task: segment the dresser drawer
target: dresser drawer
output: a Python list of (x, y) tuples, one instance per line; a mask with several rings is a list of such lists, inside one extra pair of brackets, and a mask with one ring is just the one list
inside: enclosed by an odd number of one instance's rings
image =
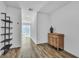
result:
[(58, 32), (58, 34), (56, 33), (52, 34), (54, 33), (50, 33), (49, 35), (48, 33), (48, 43), (52, 46), (56, 47), (57, 49), (62, 48), (60, 49), (64, 49), (64, 35), (63, 34), (59, 34)]

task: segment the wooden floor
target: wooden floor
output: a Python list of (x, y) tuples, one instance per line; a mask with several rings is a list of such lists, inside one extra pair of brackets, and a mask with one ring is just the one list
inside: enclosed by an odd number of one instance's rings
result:
[(17, 58), (19, 54), (20, 50), (20, 48), (14, 48), (10, 49), (8, 53), (4, 55), (1, 55), (0, 58)]
[[(76, 58), (76, 56), (73, 56), (73, 55), (63, 50), (58, 51), (53, 47), (46, 43), (45, 44), (38, 44), (39, 45), (36, 44), (31, 40), (30, 39), (27, 40), (27, 38), (24, 42), (23, 46), (24, 48), (22, 49), (22, 47), (21, 48), (14, 48), (14, 49), (10, 49), (10, 51), (6, 55), (2, 55), (0, 58)], [(28, 44), (25, 44), (25, 43), (28, 43)], [(26, 40), (27, 42), (25, 42)], [(22, 50), (21, 49), (22, 49)], [(21, 52), (20, 51), (21, 51)], [(20, 55), (19, 55), (20, 54)], [(18, 57), (19, 56), (19, 57)]]
[(76, 58), (76, 56), (74, 56), (71, 54), (63, 50), (58, 51), (53, 47), (46, 43), (45, 44), (41, 44), (35, 45), (33, 42), (33, 47), (35, 50), (35, 51), (39, 58)]

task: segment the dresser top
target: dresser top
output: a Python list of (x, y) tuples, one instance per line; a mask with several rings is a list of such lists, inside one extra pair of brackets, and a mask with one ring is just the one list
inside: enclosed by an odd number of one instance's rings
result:
[(50, 35), (55, 35), (59, 36), (63, 36), (65, 35), (61, 33), (57, 33), (55, 32), (53, 33), (47, 33)]

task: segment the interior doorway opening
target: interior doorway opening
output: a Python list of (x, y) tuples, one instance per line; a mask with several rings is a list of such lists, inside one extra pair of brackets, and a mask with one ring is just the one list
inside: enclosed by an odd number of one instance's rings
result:
[(31, 24), (26, 23), (22, 23), (22, 39), (30, 38), (31, 36), (30, 25)]
[[(31, 45), (30, 41), (31, 37), (31, 25), (28, 23), (22, 23), (22, 34), (21, 47), (21, 53), (20, 57), (25, 58), (31, 57)], [(30, 51), (30, 52), (29, 53), (29, 51)]]
[(22, 26), (21, 24), (22, 28), (21, 30), (23, 31), (21, 31), (22, 33), (21, 46), (21, 57), (25, 58), (29, 58), (32, 57), (32, 51), (31, 38), (31, 33), (32, 35), (31, 30), (31, 24), (32, 26), (31, 22), (33, 17), (32, 18), (32, 13), (30, 11), (23, 9), (22, 10)]

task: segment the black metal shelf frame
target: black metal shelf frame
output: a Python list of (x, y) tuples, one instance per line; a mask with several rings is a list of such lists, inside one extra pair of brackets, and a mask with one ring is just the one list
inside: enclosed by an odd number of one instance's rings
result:
[[(10, 33), (10, 31), (12, 28), (11, 26), (10, 28), (10, 24), (13, 23), (10, 19), (10, 16), (6, 16), (6, 13), (0, 13), (2, 14), (6, 17), (4, 19), (0, 19), (4, 22), (4, 26), (0, 27), (4, 29), (4, 33), (0, 35), (3, 35), (4, 36), (4, 40), (0, 42), (0, 43), (4, 43), (4, 47), (1, 48), (1, 50), (4, 50), (4, 54), (3, 52), (4, 56), (9, 50), (12, 45), (11, 43), (10, 45), (10, 40), (11, 42), (12, 38), (10, 38), (10, 35), (13, 33)], [(7, 23), (9, 23), (9, 26), (7, 27), (6, 28)], [(9, 32), (7, 34), (6, 29), (8, 29)], [(5, 37), (8, 36), (8, 38)], [(8, 42), (8, 44), (5, 43)], [(8, 21), (7, 19), (8, 17)]]
[(8, 20), (1, 19), (2, 21), (12, 23), (12, 21)]
[(0, 34), (3, 35), (11, 35), (13, 33), (3, 33), (5, 34)]
[(5, 46), (1, 48), (1, 50), (8, 49), (9, 49), (12, 44), (7, 44), (9, 45), (5, 45)]
[(1, 27), (1, 28), (12, 29), (12, 27)]
[(13, 39), (11, 38), (9, 39), (7, 39), (0, 42), (2, 43), (7, 42)]

